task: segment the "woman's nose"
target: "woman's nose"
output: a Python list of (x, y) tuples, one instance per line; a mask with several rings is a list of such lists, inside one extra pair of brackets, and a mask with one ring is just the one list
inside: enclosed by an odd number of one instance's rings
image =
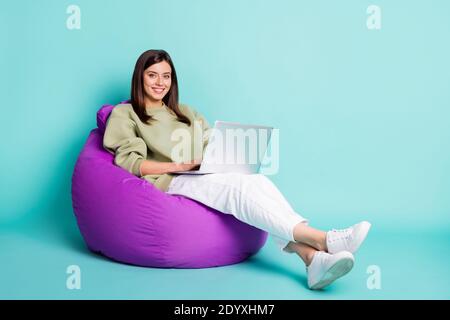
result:
[(162, 85), (162, 80), (160, 76), (158, 76), (156, 82), (157, 85)]

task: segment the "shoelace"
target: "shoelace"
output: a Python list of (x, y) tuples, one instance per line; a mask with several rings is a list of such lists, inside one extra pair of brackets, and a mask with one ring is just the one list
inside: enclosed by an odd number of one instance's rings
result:
[(344, 240), (351, 239), (352, 235), (352, 229), (332, 229), (331, 232), (333, 234), (332, 241), (340, 240)]

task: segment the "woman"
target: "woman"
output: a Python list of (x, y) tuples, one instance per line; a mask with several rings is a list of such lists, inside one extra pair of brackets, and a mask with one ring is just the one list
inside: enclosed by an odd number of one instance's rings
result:
[[(274, 184), (262, 174), (247, 175), (234, 173), (228, 173), (197, 175), (177, 175), (176, 172), (190, 170), (199, 165), (204, 148), (208, 142), (210, 127), (204, 117), (188, 106), (178, 103), (178, 85), (176, 71), (169, 54), (163, 50), (150, 50), (143, 53), (136, 62), (132, 82), (130, 103), (118, 105), (113, 110), (108, 120), (103, 142), (104, 148), (115, 155), (115, 164), (148, 181), (165, 193), (181, 195), (193, 199), (224, 213), (233, 215), (240, 220), (270, 233), (282, 251), (288, 253), (297, 253), (305, 264), (308, 277), (308, 286), (312, 289), (321, 289), (346, 274), (352, 269), (354, 262), (353, 254), (365, 239), (371, 225), (365, 221), (343, 230), (333, 230), (326, 232), (309, 227), (307, 220), (295, 212)], [(173, 151), (179, 147), (180, 142), (174, 138), (174, 133), (181, 130), (195, 136), (197, 131), (201, 131), (201, 138), (189, 140), (186, 150), (195, 152), (184, 152), (180, 162), (180, 154)]]

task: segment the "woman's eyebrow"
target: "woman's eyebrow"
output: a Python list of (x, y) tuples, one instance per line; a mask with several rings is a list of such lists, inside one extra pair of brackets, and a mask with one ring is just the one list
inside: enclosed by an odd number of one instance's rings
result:
[[(156, 72), (152, 71), (148, 71), (148, 73), (152, 73), (159, 74)], [(166, 73), (161, 73), (164, 74), (171, 74), (171, 72), (164, 72)]]

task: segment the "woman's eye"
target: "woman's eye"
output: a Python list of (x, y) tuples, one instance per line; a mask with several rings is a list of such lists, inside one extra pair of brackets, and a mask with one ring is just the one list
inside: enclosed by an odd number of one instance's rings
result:
[(151, 78), (154, 78), (156, 76), (153, 74), (149, 74), (150, 79)]
[(167, 75), (166, 74), (165, 79), (170, 79), (170, 77), (171, 76)]

